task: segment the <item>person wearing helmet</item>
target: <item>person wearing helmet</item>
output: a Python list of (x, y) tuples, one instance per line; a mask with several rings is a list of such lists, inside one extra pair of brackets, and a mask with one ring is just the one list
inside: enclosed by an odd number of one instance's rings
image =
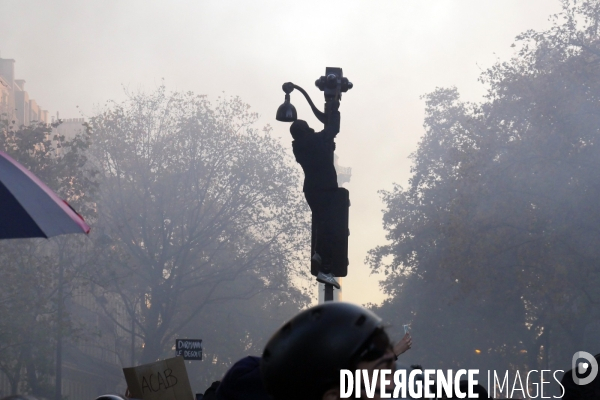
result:
[[(268, 393), (276, 400), (336, 400), (340, 398), (340, 369), (366, 369), (371, 372), (376, 369), (394, 369), (395, 357), (389, 338), (383, 328), (382, 321), (376, 314), (362, 307), (348, 303), (338, 302), (329, 302), (311, 308), (300, 313), (285, 324), (271, 337), (264, 349), (260, 367), (264, 385)], [(386, 392), (391, 392), (391, 388), (387, 388)]]

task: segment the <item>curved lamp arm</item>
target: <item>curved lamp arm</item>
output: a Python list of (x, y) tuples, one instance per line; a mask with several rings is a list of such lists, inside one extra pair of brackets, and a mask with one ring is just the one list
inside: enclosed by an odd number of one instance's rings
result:
[(326, 114), (320, 111), (314, 104), (310, 97), (305, 90), (298, 86), (290, 82), (286, 82), (282, 86), (283, 91), (287, 94), (291, 93), (295, 88), (302, 93), (308, 102), (314, 114), (320, 122), (327, 125), (327, 118)]

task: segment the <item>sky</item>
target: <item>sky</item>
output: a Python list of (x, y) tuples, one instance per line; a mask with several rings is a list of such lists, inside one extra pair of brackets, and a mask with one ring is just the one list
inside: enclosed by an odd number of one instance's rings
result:
[[(353, 168), (351, 182), (344, 185), (350, 192), (350, 207), (349, 274), (343, 281), (343, 300), (361, 304), (378, 303), (386, 298), (379, 289), (380, 275), (373, 275), (364, 261), (369, 249), (387, 242), (381, 221), (383, 204), (377, 191), (391, 189), (394, 183), (406, 185), (410, 176), (410, 154), (415, 151), (423, 130), (424, 104), (420, 97), (438, 87), (456, 86), (465, 100), (480, 101), (486, 89), (478, 80), (481, 73), (499, 60), (510, 59), (515, 36), (528, 29), (541, 30), (550, 27), (549, 16), (560, 11), (559, 0), (305, 0), (301, 1), (281, 0), (0, 0), (0, 57), (15, 59), (16, 79), (26, 79), (26, 90), (43, 108), (62, 118), (90, 117), (108, 100), (124, 100), (126, 90), (154, 90), (163, 80), (169, 90), (189, 90), (215, 100), (219, 95), (239, 96), (261, 115), (256, 128), (271, 124), (273, 134), (290, 150), (289, 124), (275, 121), (275, 112), (285, 97), (280, 85), (288, 80), (306, 89), (316, 104), (322, 107), (323, 95), (313, 84), (327, 66), (341, 67), (355, 87), (342, 96), (341, 129), (336, 141), (340, 165)], [(323, 129), (300, 93), (293, 91), (291, 99), (300, 117), (317, 130)]]

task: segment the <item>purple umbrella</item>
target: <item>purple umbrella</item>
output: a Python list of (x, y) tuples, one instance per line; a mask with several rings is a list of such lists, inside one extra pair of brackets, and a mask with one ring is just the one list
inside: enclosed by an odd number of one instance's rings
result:
[(49, 237), (63, 234), (76, 233), (88, 233), (90, 228), (79, 214), (32, 173), (5, 153), (0, 150), (0, 239), (40, 237)]

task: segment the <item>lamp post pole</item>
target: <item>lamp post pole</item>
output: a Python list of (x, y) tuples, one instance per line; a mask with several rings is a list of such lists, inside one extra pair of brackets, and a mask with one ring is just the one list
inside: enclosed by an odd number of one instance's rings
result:
[[(311, 263), (311, 273), (316, 277), (318, 282), (324, 283), (324, 301), (333, 301), (334, 287), (341, 288), (334, 277), (346, 276), (348, 263), (348, 218), (349, 196), (347, 189), (338, 187), (334, 163), (335, 137), (339, 133), (340, 121), (339, 107), (342, 94), (352, 88), (353, 84), (344, 77), (341, 68), (327, 67), (325, 75), (316, 80), (315, 84), (324, 94), (325, 101), (324, 112), (320, 111), (314, 104), (306, 91), (291, 82), (283, 83), (282, 88), (285, 93), (285, 102), (277, 109), (276, 120), (284, 122), (294, 122), (290, 129), (294, 140), (293, 144), (296, 161), (301, 164), (305, 174), (304, 193), (312, 212)], [(316, 133), (303, 121), (297, 121), (297, 112), (290, 100), (290, 92), (297, 90), (304, 95), (317, 119), (324, 124), (324, 130)]]

